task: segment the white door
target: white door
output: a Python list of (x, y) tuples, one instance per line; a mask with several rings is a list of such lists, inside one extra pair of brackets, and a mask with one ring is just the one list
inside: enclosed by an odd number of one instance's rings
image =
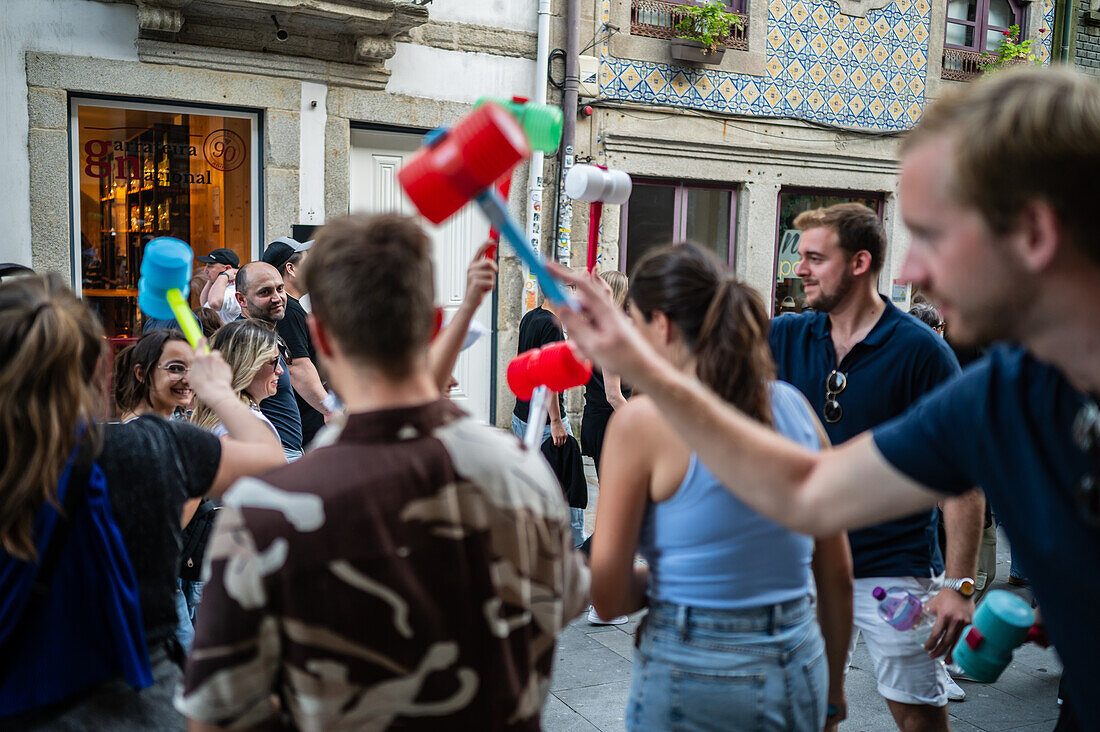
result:
[[(417, 134), (352, 129), (351, 133), (350, 208), (351, 213), (398, 212), (416, 216), (416, 209), (398, 185), (397, 173), (406, 160), (421, 146), (421, 136)], [(469, 205), (438, 227), (420, 218), (433, 242), (436, 300), (445, 310), (448, 320), (458, 308), (465, 293), (467, 267), (480, 245), (488, 236), (489, 223), (475, 206)], [(474, 317), (484, 326), (487, 335), (460, 355), (453, 373), (459, 385), (449, 394), (454, 402), (477, 419), (486, 422), (490, 420), (490, 401), (492, 358), (490, 336), (492, 299), (489, 295)]]

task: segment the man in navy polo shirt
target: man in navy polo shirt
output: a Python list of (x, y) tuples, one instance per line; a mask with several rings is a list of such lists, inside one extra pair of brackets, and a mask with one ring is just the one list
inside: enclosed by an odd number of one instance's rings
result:
[(904, 142), (899, 192), (902, 214), (912, 236), (902, 275), (934, 296), (956, 340), (977, 344), (1003, 339), (1020, 345), (999, 347), (900, 417), (833, 450), (811, 454), (754, 422), (658, 357), (594, 283), (559, 270), (559, 277), (576, 285), (580, 309), (560, 313), (575, 343), (602, 365), (644, 390), (730, 490), (757, 510), (791, 528), (820, 536), (909, 514), (980, 485), (1025, 564), (1050, 635), (1065, 666), (1065, 701), (1059, 728), (1100, 730), (1100, 636), (1096, 620), (1100, 603), (1100, 415), (1100, 243), (1095, 224), (1095, 176), (1100, 167), (1100, 87), (1095, 80), (1066, 69), (1018, 68), (967, 84), (931, 104)]
[[(877, 291), (877, 279), (885, 256), (886, 236), (877, 214), (860, 203), (845, 203), (801, 213), (793, 223), (800, 230), (798, 274), (813, 312), (783, 315), (773, 321), (769, 338), (779, 378), (796, 386), (811, 403), (834, 446), (903, 413), (916, 399), (959, 373), (957, 360), (945, 341), (926, 325), (899, 310)], [(848, 533), (854, 563), (853, 648), (861, 631), (875, 667), (877, 685), (900, 729), (947, 729), (948, 686), (953, 687), (955, 700), (965, 696), (936, 658), (950, 650), (973, 613), (973, 602), (960, 590), (966, 578), (972, 591), (985, 503), (979, 491), (943, 503), (947, 529), (946, 572), (937, 537), (938, 515), (931, 509)], [(927, 642), (896, 631), (880, 619), (872, 592), (877, 587), (903, 587), (919, 595), (935, 593), (927, 605), (939, 620)]]

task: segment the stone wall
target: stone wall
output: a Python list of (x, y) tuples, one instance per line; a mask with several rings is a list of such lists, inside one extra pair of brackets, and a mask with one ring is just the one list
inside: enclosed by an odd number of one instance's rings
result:
[(1083, 11), (1079, 17), (1074, 43), (1074, 64), (1076, 68), (1090, 74), (1100, 75), (1100, 19), (1096, 10), (1089, 10), (1088, 5), (1084, 4)]

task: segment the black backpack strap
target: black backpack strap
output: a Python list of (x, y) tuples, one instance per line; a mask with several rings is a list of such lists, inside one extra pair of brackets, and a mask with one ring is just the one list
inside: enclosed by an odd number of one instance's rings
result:
[(206, 547), (210, 536), (218, 507), (211, 499), (203, 499), (188, 524), (183, 531), (181, 537), (182, 546), (179, 570), (179, 576), (183, 579), (189, 581), (197, 581), (201, 579), (202, 565)]

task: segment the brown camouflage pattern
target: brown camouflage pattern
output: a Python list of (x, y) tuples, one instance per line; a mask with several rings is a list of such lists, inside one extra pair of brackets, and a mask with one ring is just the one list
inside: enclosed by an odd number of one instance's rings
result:
[(276, 719), (303, 730), (372, 729), (537, 729), (547, 694), (556, 635), (587, 603), (588, 570), (573, 548), (568, 513), (561, 490), (540, 453), (527, 453), (512, 435), (474, 422), (446, 399), (424, 406), (351, 416), (333, 444), (313, 451), (297, 462), (259, 478), (242, 479), (228, 492), (207, 552), (207, 576), (195, 642), (176, 707), (190, 717), (226, 727), (244, 727)]

